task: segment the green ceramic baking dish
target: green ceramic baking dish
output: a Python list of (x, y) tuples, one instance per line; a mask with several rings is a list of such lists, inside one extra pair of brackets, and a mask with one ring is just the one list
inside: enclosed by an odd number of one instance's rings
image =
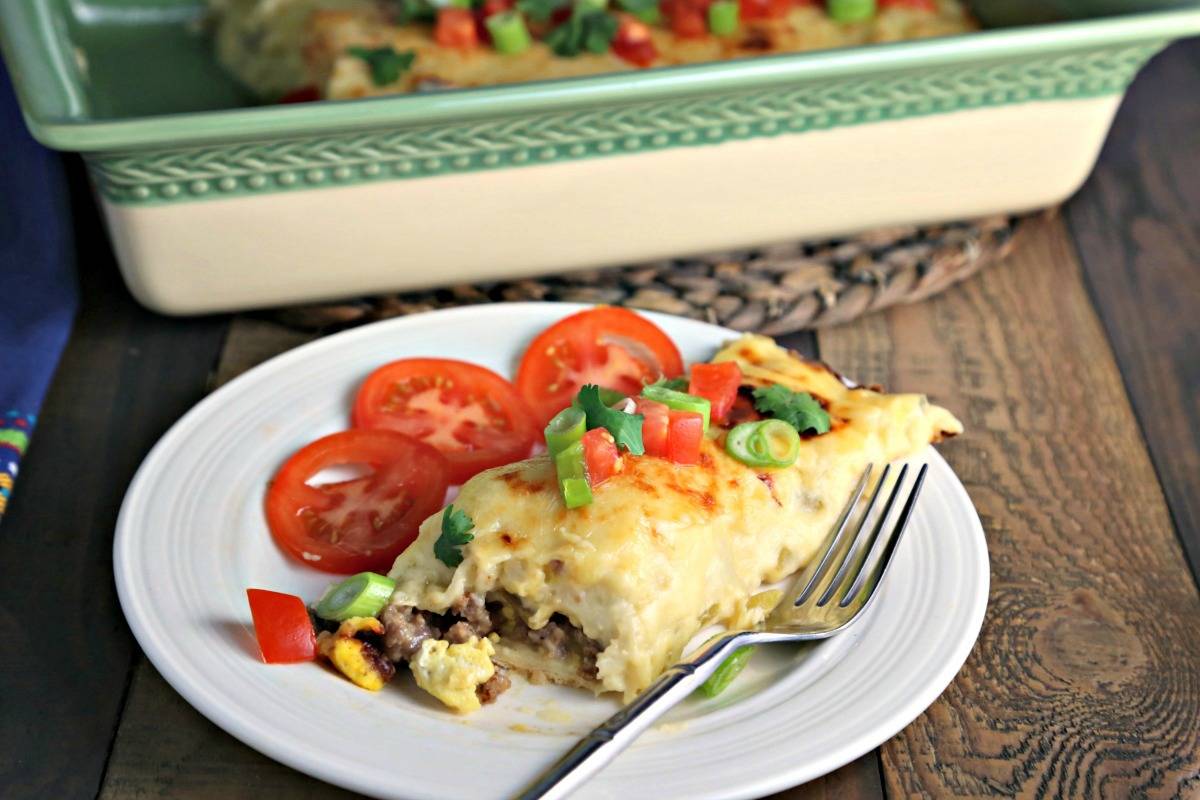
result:
[(1039, 207), (1068, 197), (1088, 176), (1125, 88), (1147, 60), (1171, 40), (1200, 32), (1200, 3), (1074, 0), (974, 3), (988, 30), (960, 36), (556, 81), (299, 106), (257, 107), (214, 62), (201, 21), (202, 0), (28, 0), (0, 4), (0, 43), (33, 134), (50, 147), (82, 152), (93, 177), (126, 280), (142, 303), (167, 313), (197, 313), (452, 283), (548, 273), (868, 228)]

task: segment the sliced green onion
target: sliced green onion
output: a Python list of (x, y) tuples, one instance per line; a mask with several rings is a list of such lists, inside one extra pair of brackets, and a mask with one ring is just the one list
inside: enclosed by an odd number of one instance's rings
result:
[(775, 419), (743, 423), (733, 428), (726, 436), (725, 445), (726, 451), (732, 456), (743, 463), (755, 467), (786, 467), (794, 463), (799, 454), (800, 440), (799, 433), (788, 423)]
[(827, 0), (826, 7), (830, 18), (837, 22), (845, 23), (852, 22), (859, 22), (871, 19), (875, 15), (876, 5), (875, 0)]
[(739, 4), (737, 0), (718, 0), (710, 5), (708, 9), (708, 23), (710, 31), (717, 36), (728, 36), (736, 33), (739, 23)]
[(642, 396), (650, 400), (661, 403), (672, 409), (700, 413), (703, 419), (703, 430), (707, 431), (709, 426), (711, 410), (711, 402), (707, 399), (657, 385), (650, 385), (643, 388)]
[(744, 463), (749, 463), (748, 459), (754, 458), (749, 448), (749, 439), (757, 429), (759, 422), (746, 422), (736, 426), (728, 432), (725, 442), (725, 449), (731, 456)]
[(569, 478), (561, 482), (561, 489), (565, 505), (570, 509), (588, 505), (592, 503), (593, 497), (590, 487), (585, 479)]
[[(603, 405), (610, 407), (614, 406), (628, 397), (621, 392), (616, 390), (600, 387), (598, 391), (600, 399)], [(577, 396), (572, 399), (572, 407), (583, 409)]]
[(580, 16), (592, 11), (603, 11), (607, 9), (608, 5), (608, 0), (575, 0), (574, 6), (575, 8), (574, 13)]
[(689, 379), (685, 376), (681, 376), (673, 379), (661, 378), (651, 384), (648, 385), (681, 391), (686, 391), (689, 385)]
[(395, 588), (395, 582), (388, 577), (371, 572), (363, 572), (346, 579), (329, 590), (316, 606), (315, 611), (318, 616), (328, 620), (343, 621), (352, 617), (376, 617), (388, 603)]
[(575, 508), (592, 503), (592, 494), (587, 479), (582, 441), (576, 441), (555, 455), (555, 465), (561, 493), (567, 508)]
[(707, 698), (715, 697), (725, 690), (734, 679), (745, 667), (753, 654), (754, 646), (746, 646), (734, 651), (700, 687), (697, 691)]
[(580, 440), (586, 431), (586, 415), (581, 409), (575, 406), (569, 406), (561, 411), (547, 424), (544, 433), (548, 450), (553, 457), (570, 445)]
[(491, 37), (493, 45), (496, 51), (502, 54), (517, 54), (525, 51), (530, 47), (532, 40), (527, 26), (524, 19), (518, 12), (506, 11), (494, 14), (487, 18), (485, 23)]
[(663, 21), (663, 17), (659, 7), (654, 6), (642, 10), (631, 12), (633, 16), (640, 21), (649, 25), (655, 25), (659, 24)]
[(791, 466), (799, 455), (800, 437), (795, 428), (786, 422), (776, 419), (770, 419), (759, 423), (757, 430), (751, 435), (750, 448), (756, 453), (760, 453), (768, 466), (780, 467)]

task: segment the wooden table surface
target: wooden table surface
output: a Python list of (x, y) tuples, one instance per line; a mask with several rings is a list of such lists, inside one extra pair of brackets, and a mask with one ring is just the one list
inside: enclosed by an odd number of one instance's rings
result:
[[(791, 337), (789, 345), (820, 356), (851, 376), (898, 390), (924, 390), (962, 417), (968, 433), (941, 448), (979, 507), (993, 560), (990, 605), (980, 638), (959, 676), (937, 702), (878, 751), (780, 798), (982, 797), (1200, 797), (1200, 606), (1195, 579), (1200, 548), (1200, 40), (1173, 46), (1150, 65), (1132, 87), (1093, 177), (1062, 213), (1027, 225), (1014, 258), (923, 304), (898, 308), (834, 329)], [(0, 795), (6, 798), (329, 798), (348, 795), (268, 760), (208, 723), (166, 685), (135, 645), (117, 606), (110, 555), (115, 519), (125, 488), (148, 449), (173, 422), (217, 383), (307, 337), (249, 318), (166, 319), (138, 308), (121, 285), (91, 200), (81, 188), (75, 199), (84, 307), (46, 404), (0, 535)]]

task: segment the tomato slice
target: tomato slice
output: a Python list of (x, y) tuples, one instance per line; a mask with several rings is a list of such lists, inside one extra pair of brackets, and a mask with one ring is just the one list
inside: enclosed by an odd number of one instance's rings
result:
[(727, 361), (715, 364), (694, 364), (691, 371), (688, 393), (708, 399), (711, 405), (711, 421), (718, 423), (723, 423), (734, 403), (742, 380), (742, 372), (736, 362)]
[(700, 444), (703, 437), (703, 419), (700, 413), (671, 409), (669, 413), (669, 427), (667, 456), (670, 461), (683, 465), (698, 464), (700, 452)]
[(306, 607), (302, 599), (296, 596), (267, 590), (251, 588), (246, 591), (254, 624), (256, 637), (263, 659), (267, 663), (291, 663), (312, 660), (316, 655), (316, 635)]
[(596, 487), (612, 476), (617, 470), (620, 456), (613, 435), (603, 428), (597, 428), (586, 432), (582, 439), (585, 466), (590, 485)]
[(438, 9), (434, 34), (435, 40), (440, 46), (453, 48), (468, 49), (476, 47), (479, 43), (475, 17), (470, 9), (456, 8), (451, 7)]
[(358, 391), (352, 413), (352, 423), (355, 428), (394, 430), (420, 440), (440, 451), (449, 463), (450, 483), (462, 483), (480, 471), (528, 457), (539, 432), (533, 414), (511, 383), (491, 370), (466, 362), (448, 359), (415, 358), (399, 360), (380, 367), (367, 378)]
[(664, 404), (638, 396), (635, 400), (635, 413), (642, 414), (644, 418), (642, 432), (643, 443), (646, 455), (661, 457), (666, 457), (669, 422), (669, 408)]
[(676, 346), (657, 325), (627, 309), (603, 306), (577, 313), (557, 322), (535, 338), (522, 357), (516, 379), (516, 388), (533, 409), (538, 427), (543, 427), (556, 413), (569, 404), (581, 386), (590, 383), (631, 395), (637, 395), (644, 384), (662, 377), (674, 378), (682, 373), (682, 359)]
[[(269, 527), (278, 545), (297, 560), (322, 571), (344, 573), (367, 571), (387, 572), (396, 556), (415, 539), (420, 522), (440, 508), (448, 485), (446, 459), (433, 447), (397, 432), (381, 430), (350, 430), (323, 437), (298, 450), (276, 473), (266, 494), (265, 507)], [(314, 486), (307, 482), (326, 469), (352, 466), (370, 468), (367, 475)]]

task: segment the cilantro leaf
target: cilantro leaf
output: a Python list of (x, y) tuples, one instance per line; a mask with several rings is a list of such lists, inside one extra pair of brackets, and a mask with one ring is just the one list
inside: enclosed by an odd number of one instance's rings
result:
[(396, 82), (404, 72), (410, 69), (415, 59), (415, 53), (411, 51), (396, 52), (391, 46), (385, 46), (378, 48), (370, 48), (355, 46), (347, 49), (347, 53), (364, 61), (369, 68), (374, 85), (383, 86)]
[(628, 414), (609, 407), (602, 402), (599, 386), (589, 384), (582, 387), (577, 396), (579, 407), (586, 413), (587, 429), (604, 428), (612, 434), (618, 446), (623, 448), (634, 455), (641, 455), (645, 452), (642, 436), (643, 414)]
[(579, 55), (583, 50), (598, 54), (607, 52), (616, 34), (618, 27), (617, 19), (604, 11), (594, 10), (581, 13), (577, 11), (570, 19), (552, 30), (545, 38), (545, 42), (555, 54), (567, 57)]
[(685, 377), (679, 377), (672, 379), (668, 379), (664, 377), (653, 382), (650, 386), (657, 386), (676, 391), (686, 392), (689, 385), (689, 380)]
[(794, 392), (781, 385), (776, 384), (768, 387), (756, 388), (753, 392), (755, 408), (760, 412), (789, 423), (801, 433), (811, 432), (822, 434), (830, 430), (830, 416), (811, 395), (805, 392)]
[(642, 13), (657, 9), (659, 5), (659, 0), (618, 0), (618, 5), (624, 10), (634, 14)]
[(434, 553), (437, 558), (449, 567), (458, 567), (464, 559), (460, 549), (473, 540), (474, 536), (470, 532), (474, 527), (474, 523), (466, 513), (455, 509), (452, 503), (446, 507), (442, 517), (441, 534), (434, 544)]
[(437, 10), (428, 0), (400, 0), (397, 11), (397, 23), (402, 25), (417, 21), (430, 21), (436, 18)]
[(548, 22), (555, 11), (568, 6), (572, 0), (517, 0), (516, 8), (530, 20), (536, 22)]

